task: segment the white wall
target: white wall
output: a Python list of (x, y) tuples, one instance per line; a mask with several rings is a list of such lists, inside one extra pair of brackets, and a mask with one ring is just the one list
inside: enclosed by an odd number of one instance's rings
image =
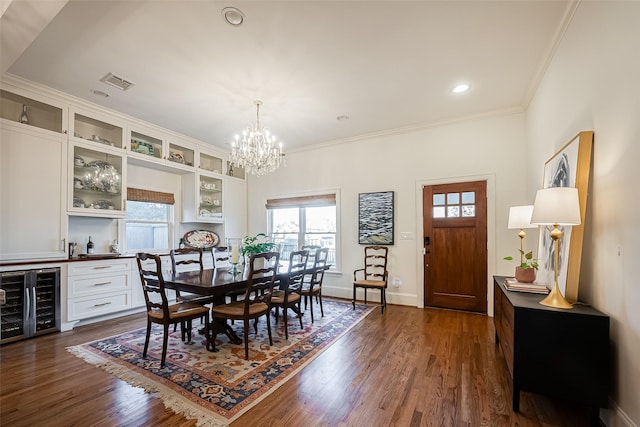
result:
[[(362, 266), (362, 246), (357, 243), (358, 192), (395, 191), (395, 243), (390, 252), (389, 275), (400, 277), (403, 283), (398, 290), (390, 286), (388, 292), (388, 303), (422, 306), (422, 238), (420, 234), (422, 219), (420, 215), (421, 195), (417, 189), (418, 183), (447, 179), (456, 181), (463, 177), (490, 176), (495, 183), (495, 207), (495, 228), (488, 229), (490, 244), (490, 274), (513, 274), (514, 265), (501, 259), (507, 255), (516, 255), (519, 244), (516, 230), (506, 230), (509, 205), (532, 203), (525, 191), (526, 173), (523, 161), (525, 150), (524, 114), (512, 114), (462, 122), (410, 132), (371, 138), (287, 154), (287, 167), (266, 176), (249, 178), (249, 232), (253, 234), (267, 230), (265, 203), (267, 198), (334, 189), (340, 190), (339, 211), (342, 242), (341, 275), (332, 275), (325, 278), (326, 294), (351, 298), (353, 270)], [(399, 240), (399, 232), (412, 232), (415, 240)], [(492, 301), (492, 281), (488, 298)]]
[(640, 148), (640, 2), (581, 2), (527, 113), (529, 176), (527, 182), (529, 195), (533, 197), (534, 191), (541, 186), (544, 162), (581, 130), (594, 130), (593, 171), (585, 224), (584, 252), (580, 277), (579, 299), (594, 306), (611, 317), (610, 329), (614, 360), (613, 411), (604, 414), (609, 426), (640, 426), (640, 287), (634, 265), (640, 257), (640, 200), (638, 189)]

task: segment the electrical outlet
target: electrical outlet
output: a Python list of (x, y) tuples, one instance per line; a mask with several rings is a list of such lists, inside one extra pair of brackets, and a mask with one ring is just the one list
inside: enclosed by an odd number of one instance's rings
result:
[(392, 281), (392, 285), (397, 288), (402, 284), (402, 280), (398, 277), (394, 277)]

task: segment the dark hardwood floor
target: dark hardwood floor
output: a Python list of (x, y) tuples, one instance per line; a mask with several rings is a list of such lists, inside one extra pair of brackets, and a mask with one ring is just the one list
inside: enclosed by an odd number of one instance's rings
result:
[[(588, 408), (522, 392), (520, 413), (511, 411), (511, 391), (507, 368), (494, 339), (493, 319), (483, 315), (444, 310), (389, 306), (384, 315), (377, 309), (278, 390), (233, 423), (231, 427), (248, 426), (589, 426)], [(66, 347), (145, 326), (144, 313), (2, 346), (0, 350), (0, 426), (194, 426), (195, 422), (164, 408), (162, 401), (67, 353)]]

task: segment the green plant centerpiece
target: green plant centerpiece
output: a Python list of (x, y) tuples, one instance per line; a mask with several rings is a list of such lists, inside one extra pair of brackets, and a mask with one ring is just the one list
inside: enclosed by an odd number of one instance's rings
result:
[[(536, 275), (536, 270), (538, 269), (539, 265), (536, 259), (533, 258), (533, 252), (531, 251), (525, 253), (522, 249), (519, 249), (520, 255), (521, 253), (520, 265), (516, 267), (515, 274), (515, 278), (520, 282), (530, 283), (535, 281)], [(512, 261), (514, 257), (508, 256), (503, 258), (505, 260)]]
[[(265, 233), (260, 233), (254, 236), (245, 236), (242, 240), (242, 247), (241, 251), (245, 262), (245, 272), (249, 271), (250, 257), (253, 255), (271, 251), (275, 247), (275, 243), (270, 241), (268, 237)], [(260, 259), (256, 261), (255, 268), (264, 268), (263, 263), (264, 259)]]
[(270, 241), (268, 237), (265, 233), (260, 233), (255, 236), (245, 236), (242, 241), (242, 255), (246, 257), (257, 254), (271, 251), (275, 247), (275, 243)]

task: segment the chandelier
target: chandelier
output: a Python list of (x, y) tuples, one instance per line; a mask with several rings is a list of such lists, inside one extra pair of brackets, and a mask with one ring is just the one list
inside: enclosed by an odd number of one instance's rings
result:
[(276, 137), (270, 134), (268, 129), (261, 127), (259, 119), (259, 111), (262, 101), (254, 101), (257, 110), (255, 126), (250, 125), (243, 132), (242, 140), (240, 140), (239, 135), (235, 134), (235, 141), (232, 142), (230, 161), (233, 166), (244, 168), (247, 173), (257, 175), (263, 175), (277, 170), (284, 161), (283, 145), (281, 141), (276, 148)]

